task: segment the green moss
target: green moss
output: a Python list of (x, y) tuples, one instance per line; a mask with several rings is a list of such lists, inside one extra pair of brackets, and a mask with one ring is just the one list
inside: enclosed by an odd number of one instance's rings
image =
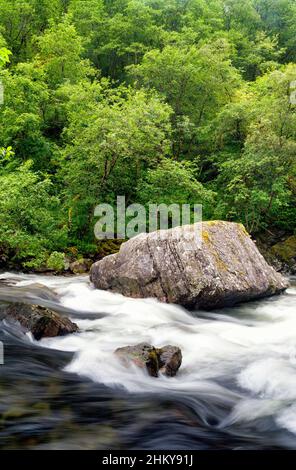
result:
[(272, 253), (280, 258), (285, 261), (288, 261), (296, 257), (296, 235), (289, 237), (288, 239), (283, 242), (278, 243), (272, 247), (271, 252), (272, 250)]
[(158, 360), (158, 354), (156, 349), (154, 349), (150, 351), (149, 354), (149, 358), (152, 360), (157, 362)]

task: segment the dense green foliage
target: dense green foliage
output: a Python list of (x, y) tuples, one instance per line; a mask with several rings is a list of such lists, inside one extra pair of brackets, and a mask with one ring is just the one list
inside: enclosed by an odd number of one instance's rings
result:
[(0, 78), (4, 86), (5, 100), (0, 109), (0, 256), (4, 264), (9, 259), (24, 267), (47, 266), (57, 270), (62, 269), (64, 253), (78, 256), (94, 256), (99, 249), (94, 237), (94, 208), (99, 202), (115, 203), (117, 195), (125, 195), (128, 203), (203, 203), (205, 217), (241, 221), (253, 234), (274, 228), (293, 233), (296, 227), (296, 106), (291, 99), (296, 79), (296, 0), (25, 0), (0, 0)]

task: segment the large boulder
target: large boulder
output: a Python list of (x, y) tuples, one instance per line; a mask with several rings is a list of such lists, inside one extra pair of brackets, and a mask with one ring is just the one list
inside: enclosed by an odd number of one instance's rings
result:
[[(145, 234), (141, 234), (123, 244), (119, 253), (108, 256), (91, 267), (90, 278), (96, 288), (111, 291), (135, 298), (156, 298), (160, 301), (179, 304), (191, 309), (206, 309), (230, 306), (240, 302), (281, 293), (288, 287), (288, 282), (284, 277), (269, 266), (244, 228), (241, 224), (219, 221), (203, 222), (201, 227), (186, 226), (182, 228), (178, 227), (165, 231)], [(193, 228), (200, 229), (202, 234), (202, 244), (194, 237), (189, 236)]]
[(127, 367), (132, 363), (138, 367), (146, 370), (150, 376), (157, 377), (159, 376), (159, 372), (169, 377), (175, 376), (181, 365), (182, 361), (182, 354), (180, 348), (174, 346), (168, 345), (158, 349), (147, 343), (141, 343), (134, 346), (128, 346), (119, 348), (115, 351), (115, 355), (119, 358), (120, 362)]
[(78, 326), (69, 319), (54, 312), (46, 308), (35, 305), (31, 305), (20, 303), (11, 303), (1, 313), (2, 318), (15, 321), (21, 324), (22, 327), (27, 331), (31, 332), (33, 336), (37, 341), (45, 337), (51, 337), (62, 336), (79, 331), (78, 330)]

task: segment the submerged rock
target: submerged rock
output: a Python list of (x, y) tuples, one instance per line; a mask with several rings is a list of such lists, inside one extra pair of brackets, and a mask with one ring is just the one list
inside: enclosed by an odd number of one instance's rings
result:
[(149, 375), (157, 378), (160, 372), (168, 376), (175, 376), (181, 365), (182, 359), (182, 354), (180, 348), (168, 345), (158, 349), (147, 343), (141, 343), (134, 346), (128, 346), (116, 349), (115, 353), (123, 364), (127, 366), (132, 363), (141, 368), (146, 368)]
[[(153, 297), (164, 302), (179, 304), (191, 309), (207, 309), (228, 306), (241, 302), (281, 293), (288, 287), (288, 281), (268, 265), (242, 224), (219, 221), (203, 222), (199, 227), (193, 226), (178, 227), (166, 231), (156, 232), (140, 235), (122, 244), (119, 253), (108, 256), (91, 267), (90, 278), (96, 288), (111, 291), (135, 298)], [(202, 245), (192, 236), (193, 227), (202, 231)]]
[(159, 369), (158, 360), (155, 348), (147, 343), (141, 343), (141, 344), (119, 348), (115, 352), (115, 353), (123, 364), (127, 366), (132, 363), (141, 368), (146, 368), (149, 375), (157, 377)]
[(19, 322), (26, 330), (31, 332), (35, 339), (39, 340), (45, 337), (51, 337), (62, 336), (79, 331), (78, 330), (78, 326), (69, 319), (54, 312), (46, 308), (35, 305), (29, 305), (21, 303), (13, 303), (6, 307), (2, 313), (2, 317)]
[(168, 376), (175, 376), (182, 363), (182, 356), (181, 349), (174, 346), (168, 345), (156, 350), (157, 351), (159, 362), (160, 372)]

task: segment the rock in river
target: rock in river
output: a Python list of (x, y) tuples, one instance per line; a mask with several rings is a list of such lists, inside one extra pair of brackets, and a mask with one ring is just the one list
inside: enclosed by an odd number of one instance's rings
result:
[(115, 353), (123, 364), (127, 366), (132, 363), (141, 368), (146, 368), (149, 375), (157, 378), (160, 372), (171, 377), (176, 375), (177, 372), (181, 365), (182, 359), (182, 354), (180, 348), (174, 346), (168, 345), (158, 349), (147, 343), (141, 343), (134, 346), (128, 346), (116, 349)]
[(35, 305), (29, 305), (21, 303), (10, 303), (1, 314), (2, 319), (3, 318), (11, 319), (20, 323), (25, 330), (30, 331), (36, 340), (39, 340), (45, 337), (63, 336), (67, 334), (77, 332), (79, 327), (69, 319), (54, 312), (46, 308)]
[(122, 244), (119, 253), (108, 256), (94, 264), (91, 269), (90, 278), (96, 288), (111, 291), (135, 298), (156, 298), (163, 302), (179, 304), (191, 309), (204, 309), (219, 308), (250, 300), (281, 293), (289, 286), (288, 281), (268, 265), (242, 224), (220, 221), (202, 222), (200, 227), (195, 227), (202, 232), (202, 244), (194, 237), (185, 237), (193, 230), (193, 226), (177, 227), (166, 231), (147, 233), (141, 234)]
[(82, 258), (84, 259), (80, 259), (70, 264), (70, 270), (75, 274), (81, 274), (88, 273), (90, 268), (92, 264), (92, 262), (90, 259), (86, 259)]
[(160, 371), (161, 372), (168, 376), (175, 376), (182, 363), (182, 354), (180, 348), (168, 345), (156, 350), (157, 352)]

